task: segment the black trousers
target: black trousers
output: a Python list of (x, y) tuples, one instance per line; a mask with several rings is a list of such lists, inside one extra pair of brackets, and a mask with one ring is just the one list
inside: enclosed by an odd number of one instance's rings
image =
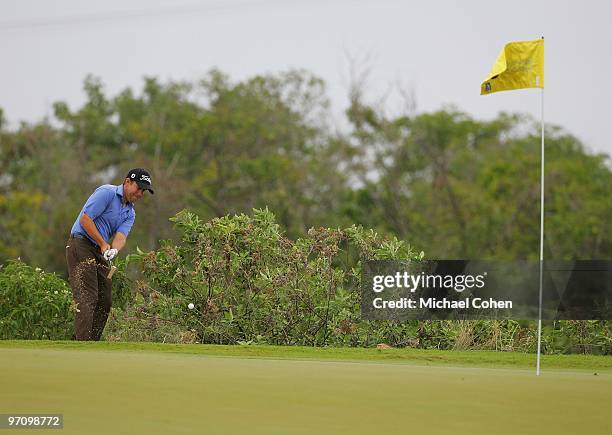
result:
[(75, 322), (75, 339), (100, 341), (112, 304), (111, 280), (107, 278), (110, 267), (97, 246), (87, 239), (71, 236), (68, 240), (66, 247), (66, 257), (69, 274), (69, 282), (72, 289), (73, 298), (76, 305)]

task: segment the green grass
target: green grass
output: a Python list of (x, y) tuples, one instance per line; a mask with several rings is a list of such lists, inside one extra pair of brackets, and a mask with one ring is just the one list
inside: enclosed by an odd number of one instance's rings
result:
[(101, 343), (0, 341), (0, 413), (64, 413), (64, 434), (163, 434), (186, 433), (227, 434), (394, 434), (417, 433), (465, 434), (541, 434), (610, 433), (611, 419), (606, 405), (612, 402), (612, 374), (608, 357), (543, 356), (543, 375), (537, 378), (533, 373), (534, 355), (504, 353), (358, 349), (314, 349), (301, 347), (173, 345), (146, 343)]
[[(511, 352), (473, 351), (451, 351), (408, 349), (323, 348), (256, 345), (243, 346), (186, 344), (103, 342), (47, 341), (0, 341), (0, 349), (7, 348), (62, 349), (112, 351), (156, 352), (227, 357), (312, 360), (359, 361), (414, 364), (421, 365), (443, 365), (500, 368), (519, 368), (534, 369), (536, 356), (532, 354)], [(543, 355), (542, 360), (542, 369), (550, 369), (612, 371), (612, 356), (573, 355)]]

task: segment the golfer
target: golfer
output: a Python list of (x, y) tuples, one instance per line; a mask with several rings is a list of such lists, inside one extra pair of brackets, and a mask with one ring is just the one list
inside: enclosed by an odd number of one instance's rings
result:
[(135, 221), (134, 203), (140, 199), (146, 190), (153, 194), (151, 178), (148, 172), (140, 167), (129, 171), (122, 185), (104, 185), (97, 188), (86, 202), (74, 224), (66, 248), (66, 256), (69, 274), (69, 280), (76, 306), (75, 319), (75, 339), (80, 340), (100, 340), (109, 314), (112, 302), (111, 291), (111, 280), (108, 276), (110, 269), (110, 262), (125, 245), (127, 237)]

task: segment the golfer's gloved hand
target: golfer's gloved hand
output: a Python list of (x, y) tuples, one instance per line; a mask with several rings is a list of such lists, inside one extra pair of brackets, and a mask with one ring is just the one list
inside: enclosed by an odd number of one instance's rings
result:
[(115, 256), (118, 254), (118, 250), (114, 248), (108, 250), (106, 250), (103, 255), (106, 260), (109, 261), (115, 258)]

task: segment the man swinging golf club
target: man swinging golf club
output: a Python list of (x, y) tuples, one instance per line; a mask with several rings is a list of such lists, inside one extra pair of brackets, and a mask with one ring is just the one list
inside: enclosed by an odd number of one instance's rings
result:
[(127, 237), (135, 221), (134, 203), (140, 199), (146, 190), (153, 194), (151, 178), (148, 172), (140, 167), (129, 171), (121, 186), (105, 185), (98, 187), (86, 202), (74, 224), (66, 248), (66, 256), (69, 274), (69, 280), (76, 306), (75, 319), (75, 339), (80, 340), (100, 340), (109, 314), (112, 302), (111, 292), (112, 278), (111, 262), (125, 245)]

